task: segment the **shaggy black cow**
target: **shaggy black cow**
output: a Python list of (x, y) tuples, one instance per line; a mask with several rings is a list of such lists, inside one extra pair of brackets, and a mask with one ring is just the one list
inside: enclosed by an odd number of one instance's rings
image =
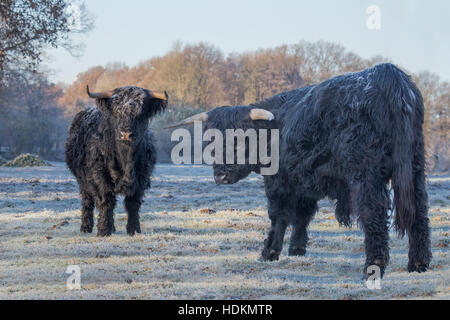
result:
[(150, 187), (150, 178), (156, 159), (156, 153), (152, 134), (148, 127), (149, 118), (166, 108), (168, 98), (167, 93), (162, 94), (135, 87), (121, 87), (109, 92), (97, 93), (91, 93), (87, 87), (88, 96), (95, 99), (96, 106), (79, 112), (75, 117), (70, 129), (66, 144), (66, 159), (68, 167), (77, 179), (82, 199), (82, 219), (81, 232), (92, 233), (94, 221), (93, 216), (94, 204), (99, 211), (98, 228), (98, 236), (109, 236), (115, 231), (114, 224), (114, 210), (116, 202), (116, 195), (121, 194), (125, 196), (124, 205), (128, 214), (127, 233), (133, 235), (140, 232), (139, 211), (145, 190)]
[[(429, 221), (427, 214), (427, 194), (425, 189), (423, 120), (424, 110), (421, 93), (407, 75), (391, 64), (381, 64), (363, 71), (335, 77), (320, 84), (279, 94), (261, 103), (248, 106), (222, 107), (187, 119), (175, 126), (199, 120), (205, 121), (205, 129), (212, 128), (221, 130), (237, 128), (245, 129), (274, 128), (280, 129), (280, 168), (278, 174), (264, 177), (271, 227), (262, 252), (263, 260), (277, 260), (282, 249), (284, 235), (288, 225), (292, 223), (293, 227), (289, 250), (289, 255), (305, 255), (307, 242), (307, 228), (317, 209), (317, 201), (327, 196), (337, 201), (335, 215), (340, 224), (350, 227), (355, 216), (364, 231), (366, 252), (365, 275), (368, 266), (375, 265), (380, 267), (382, 274), (389, 260), (388, 231), (390, 223), (388, 215), (391, 205), (388, 184), (391, 180), (394, 193), (395, 218), (394, 223), (397, 231), (403, 236), (406, 230), (409, 238), (409, 258), (408, 271), (426, 272), (431, 259)], [(230, 184), (246, 177), (253, 171), (259, 173), (259, 165), (222, 165), (214, 164), (214, 172), (217, 184)], [(251, 113), (255, 108), (263, 109), (273, 114), (266, 119), (276, 118), (272, 121), (252, 120)]]

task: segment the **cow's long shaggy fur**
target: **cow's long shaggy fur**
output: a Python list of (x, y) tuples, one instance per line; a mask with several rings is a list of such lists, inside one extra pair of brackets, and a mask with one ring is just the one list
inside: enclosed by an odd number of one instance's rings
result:
[[(115, 231), (113, 212), (116, 202), (116, 195), (121, 194), (125, 196), (124, 205), (128, 214), (127, 233), (132, 236), (136, 232), (140, 233), (139, 211), (145, 190), (150, 187), (150, 178), (156, 159), (156, 153), (152, 134), (148, 128), (148, 122), (149, 118), (164, 109), (167, 105), (166, 101), (152, 98), (147, 90), (135, 87), (123, 87), (114, 90), (113, 98), (103, 99), (96, 99), (96, 107), (89, 108), (78, 113), (73, 120), (66, 143), (66, 163), (77, 180), (82, 200), (82, 219), (81, 232), (91, 233), (94, 225), (94, 205), (99, 210), (98, 229), (98, 236), (109, 236)], [(131, 132), (130, 141), (122, 141), (120, 132)]]
[[(407, 75), (391, 64), (382, 64), (360, 72), (347, 74), (330, 79), (320, 84), (283, 93), (257, 104), (249, 106), (223, 107), (209, 111), (206, 127), (224, 130), (231, 128), (280, 128), (280, 169), (277, 175), (264, 177), (272, 226), (265, 241), (262, 258), (266, 260), (277, 260), (281, 251), (286, 227), (290, 224), (294, 225), (288, 254), (303, 255), (306, 251), (308, 225), (317, 210), (317, 201), (327, 196), (336, 200), (336, 218), (342, 225), (351, 226), (353, 218), (357, 218), (365, 234), (366, 261), (365, 270), (372, 265), (380, 266), (382, 274), (389, 260), (388, 233), (389, 223), (388, 212), (391, 207), (388, 184), (391, 180), (394, 192), (395, 228), (402, 235), (407, 231), (410, 246), (408, 271), (424, 272), (428, 267), (431, 259), (429, 221), (427, 217), (427, 194), (425, 189), (423, 120), (424, 110), (421, 93)], [(245, 177), (253, 171), (259, 172), (258, 165), (214, 165), (214, 175), (225, 176), (227, 183), (234, 183)], [(275, 114), (275, 121), (251, 121), (248, 115), (250, 108), (263, 108)]]

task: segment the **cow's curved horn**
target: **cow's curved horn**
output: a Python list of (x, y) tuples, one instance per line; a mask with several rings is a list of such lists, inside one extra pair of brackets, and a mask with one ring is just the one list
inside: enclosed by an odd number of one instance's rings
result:
[(267, 120), (269, 121), (274, 120), (275, 116), (270, 112), (266, 110), (262, 109), (255, 108), (257, 109), (251, 109), (249, 115), (252, 121), (253, 120)]
[(164, 93), (158, 92), (156, 92), (150, 91), (150, 94), (152, 98), (163, 100), (168, 100), (168, 95), (166, 91), (162, 92)]
[(105, 92), (93, 93), (95, 92), (90, 92), (88, 84), (86, 88), (88, 96), (93, 99), (101, 99), (110, 98), (113, 96), (113, 92), (111, 91)]
[(203, 112), (190, 117), (183, 120), (175, 124), (171, 125), (165, 128), (167, 129), (179, 127), (185, 125), (192, 124), (196, 121), (200, 121), (203, 122), (207, 121), (208, 117), (208, 116), (207, 112)]

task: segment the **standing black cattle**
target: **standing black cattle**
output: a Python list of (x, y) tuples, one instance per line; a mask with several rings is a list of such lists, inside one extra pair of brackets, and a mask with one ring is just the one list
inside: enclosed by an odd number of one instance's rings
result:
[[(427, 214), (427, 198), (424, 169), (424, 141), (423, 132), (424, 108), (421, 94), (409, 77), (399, 69), (391, 64), (382, 64), (363, 71), (335, 77), (320, 84), (280, 94), (261, 103), (249, 106), (223, 107), (190, 118), (176, 125), (201, 120), (205, 122), (205, 129), (212, 128), (221, 130), (237, 128), (245, 129), (276, 128), (280, 130), (280, 168), (278, 174), (264, 177), (269, 214), (272, 224), (262, 252), (262, 258), (266, 260), (277, 260), (281, 251), (286, 228), (290, 224), (294, 225), (289, 250), (289, 255), (305, 255), (307, 242), (307, 228), (317, 209), (317, 201), (327, 196), (337, 201), (335, 215), (340, 224), (350, 226), (356, 216), (365, 234), (366, 263), (365, 272), (368, 266), (375, 265), (380, 267), (382, 274), (389, 260), (389, 222), (388, 211), (391, 207), (388, 184), (391, 180), (394, 192), (395, 222), (396, 230), (402, 235), (407, 232), (409, 239), (409, 258), (408, 271), (426, 272), (431, 259), (429, 221)], [(230, 184), (248, 176), (252, 171), (259, 172), (260, 165), (219, 165), (215, 164), (214, 171), (216, 182)], [(256, 108), (265, 109), (273, 114), (266, 119), (276, 118), (272, 121), (251, 120), (251, 111)]]
[(139, 211), (145, 190), (150, 187), (150, 178), (156, 159), (156, 153), (152, 134), (148, 127), (149, 119), (167, 106), (167, 93), (162, 94), (135, 87), (121, 87), (109, 92), (99, 93), (91, 93), (87, 90), (89, 97), (94, 98), (97, 106), (79, 112), (75, 117), (70, 129), (66, 144), (66, 159), (68, 167), (77, 179), (82, 199), (82, 219), (81, 232), (92, 233), (94, 222), (93, 216), (94, 204), (99, 211), (98, 228), (98, 236), (109, 236), (115, 231), (114, 224), (114, 210), (116, 202), (116, 195), (121, 194), (125, 196), (124, 205), (128, 214), (127, 233), (133, 235), (140, 232)]

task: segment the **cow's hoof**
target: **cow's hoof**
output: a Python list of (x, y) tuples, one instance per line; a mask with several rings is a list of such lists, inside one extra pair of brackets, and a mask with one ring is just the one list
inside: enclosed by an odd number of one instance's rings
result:
[(261, 261), (278, 261), (280, 253), (275, 251), (276, 250), (270, 249), (264, 249), (261, 255)]
[(408, 272), (410, 273), (414, 272), (423, 273), (427, 271), (429, 267), (429, 265), (428, 263), (422, 264), (424, 263), (416, 262), (417, 263), (410, 262), (408, 265)]
[(93, 226), (84, 226), (82, 225), (80, 229), (80, 232), (83, 233), (92, 233), (93, 231)]
[(135, 230), (127, 230), (127, 235), (129, 236), (133, 236), (137, 233), (139, 234), (142, 232)]
[(113, 231), (112, 229), (110, 230), (105, 230), (101, 229), (103, 230), (98, 230), (97, 235), (97, 237), (108, 237), (112, 235)]
[(130, 236), (134, 236), (136, 233), (140, 234), (141, 232), (141, 230), (140, 225), (135, 225), (131, 226), (127, 225), (127, 234)]
[(293, 247), (289, 248), (288, 253), (289, 256), (304, 256), (306, 253), (306, 248), (302, 248)]
[(139, 222), (135, 227), (135, 229), (136, 233), (140, 234), (141, 232), (141, 228)]

